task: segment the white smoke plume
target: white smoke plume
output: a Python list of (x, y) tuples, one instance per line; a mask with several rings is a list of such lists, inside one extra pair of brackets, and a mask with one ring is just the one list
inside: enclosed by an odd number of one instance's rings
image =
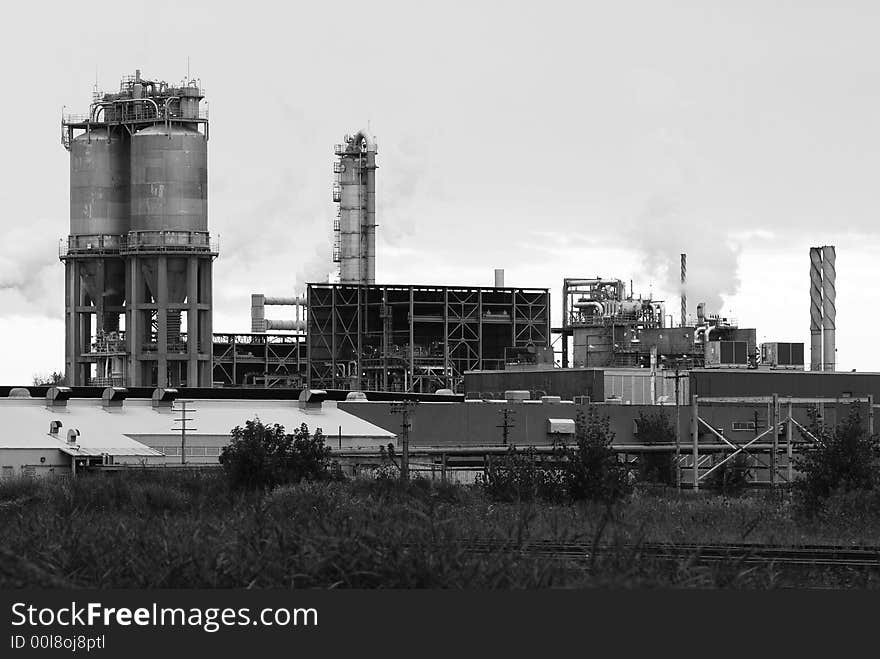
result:
[(706, 313), (722, 313), (723, 309), (723, 296), (736, 294), (740, 285), (737, 267), (739, 248), (731, 239), (724, 226), (719, 226), (709, 217), (698, 218), (667, 199), (655, 196), (648, 204), (639, 218), (627, 231), (630, 240), (643, 256), (645, 275), (655, 277), (661, 289), (668, 295), (675, 295), (675, 300), (667, 299), (667, 311), (678, 321), (678, 297), (681, 293), (680, 278), (680, 253), (687, 253), (687, 277), (686, 290), (689, 315), (695, 315), (697, 303), (706, 302)]
[(46, 239), (46, 232), (29, 227), (8, 229), (0, 246), (0, 300), (9, 314), (16, 314), (55, 317), (63, 314), (63, 267), (58, 259), (57, 242)]

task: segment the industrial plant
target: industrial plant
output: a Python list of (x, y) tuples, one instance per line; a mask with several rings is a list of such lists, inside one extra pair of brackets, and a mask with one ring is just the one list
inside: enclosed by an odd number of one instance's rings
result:
[[(221, 250), (209, 229), (207, 195), (209, 122), (200, 81), (189, 79), (174, 85), (136, 73), (123, 78), (117, 93), (95, 93), (86, 114), (62, 117), (62, 143), (70, 155), (70, 224), (58, 254), (65, 267), (65, 386), (0, 389), (0, 410), (16, 417), (46, 442), (45, 431), (60, 413), (84, 415), (70, 444), (56, 426), (52, 436), (69, 455), (102, 433), (118, 433), (122, 453), (161, 462), (173, 453), (174, 435), (160, 403), (185, 398), (206, 401), (204, 415), (220, 415), (216, 400), (248, 400), (275, 410), (294, 405), (320, 423), (322, 410), (343, 448), (368, 457), (380, 441), (398, 435), (402, 424), (391, 408), (392, 401), (421, 401), (411, 440), (432, 464), (447, 467), (455, 453), (465, 467), (499, 447), (498, 410), (515, 407), (519, 418), (505, 427), (504, 442), (546, 446), (566, 437), (577, 408), (596, 403), (612, 418), (622, 455), (640, 453), (632, 429), (634, 416), (643, 409), (676, 410), (678, 437), (696, 448), (677, 459), (695, 487), (721, 451), (746, 452), (764, 465), (759, 471), (776, 484), (781, 450), (790, 469), (792, 424), (805, 424), (807, 407), (821, 404), (831, 419), (839, 399), (871, 401), (880, 394), (880, 375), (836, 373), (835, 247), (819, 246), (809, 252), (810, 367), (806, 370), (803, 343), (757, 342), (757, 332), (687, 296), (687, 254), (680, 254), (681, 298), (673, 302), (636, 294), (621, 272), (587, 278), (560, 273), (561, 326), (552, 327), (550, 289), (506, 286), (504, 270), (495, 269), (494, 285), (376, 281), (376, 237), (383, 201), (377, 198), (378, 145), (369, 130), (358, 130), (333, 146), (331, 195), (338, 208), (333, 224), (332, 260), (338, 268), (335, 282), (311, 281), (301, 291), (268, 291), (251, 294), (249, 331), (212, 327), (212, 270)], [(212, 463), (222, 441), (222, 422), (205, 419), (206, 441), (189, 445), (212, 449), (191, 457)], [(106, 425), (87, 418), (109, 411), (115, 422)], [(278, 307), (293, 308), (294, 320), (277, 320)], [(136, 435), (150, 436), (144, 451), (130, 445)], [(806, 326), (807, 279), (803, 278)]]

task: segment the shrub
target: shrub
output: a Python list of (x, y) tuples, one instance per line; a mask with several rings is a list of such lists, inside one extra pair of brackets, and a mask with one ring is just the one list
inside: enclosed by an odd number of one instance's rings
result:
[(339, 470), (332, 470), (331, 449), (325, 446), (323, 434), (319, 428), (312, 436), (304, 423), (290, 435), (280, 424), (266, 425), (257, 419), (247, 421), (244, 428), (238, 426), (231, 431), (232, 441), (221, 451), (220, 462), (233, 486), (246, 489), (264, 489), (287, 483), (294, 483), (303, 480), (329, 480)]
[(726, 496), (739, 496), (745, 491), (748, 485), (748, 474), (749, 470), (748, 457), (746, 453), (740, 452), (733, 458), (723, 463), (706, 478), (706, 485), (707, 489)]
[(534, 447), (517, 451), (514, 447), (510, 447), (505, 455), (491, 463), (477, 479), (478, 485), (492, 498), (501, 501), (530, 501), (536, 499), (555, 501), (563, 499), (565, 495), (565, 483), (561, 472), (556, 468), (545, 466), (538, 458)]
[[(639, 441), (647, 446), (662, 444), (670, 444), (675, 442), (675, 430), (669, 418), (664, 413), (648, 414), (641, 412), (636, 420), (636, 437)], [(665, 452), (643, 452), (639, 458), (639, 480), (670, 485), (675, 485), (675, 461), (674, 454)]]
[(615, 452), (611, 447), (614, 436), (607, 417), (600, 417), (595, 407), (591, 405), (585, 414), (579, 410), (576, 419), (575, 447), (560, 445), (557, 450), (557, 456), (563, 459), (563, 477), (568, 495), (571, 499), (597, 501), (609, 504), (628, 494), (631, 489), (626, 466), (620, 463)]
[(877, 459), (879, 454), (877, 436), (869, 435), (864, 424), (862, 404), (856, 403), (850, 406), (849, 414), (831, 429), (820, 422), (816, 410), (810, 410), (809, 432), (819, 441), (807, 447), (795, 464), (803, 476), (796, 484), (807, 512), (815, 512), (833, 492), (844, 492), (873, 489), (878, 483)]

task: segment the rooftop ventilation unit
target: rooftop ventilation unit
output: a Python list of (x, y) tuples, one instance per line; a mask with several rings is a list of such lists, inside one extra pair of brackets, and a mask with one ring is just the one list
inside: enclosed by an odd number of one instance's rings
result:
[(46, 392), (46, 404), (48, 408), (62, 407), (66, 407), (72, 392), (69, 387), (59, 386), (53, 386)]

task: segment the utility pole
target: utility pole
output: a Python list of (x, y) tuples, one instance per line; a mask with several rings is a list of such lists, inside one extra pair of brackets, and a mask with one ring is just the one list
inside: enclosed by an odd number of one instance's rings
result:
[(181, 423), (180, 428), (173, 428), (172, 431), (180, 431), (181, 435), (181, 464), (186, 465), (186, 434), (187, 430), (192, 431), (198, 430), (192, 427), (187, 428), (187, 423), (195, 420), (187, 415), (196, 411), (194, 408), (187, 409), (187, 405), (195, 402), (191, 400), (180, 400), (175, 402), (180, 404), (180, 408), (171, 410), (181, 414), (181, 416), (173, 420)]
[(680, 388), (680, 379), (688, 377), (688, 372), (681, 373), (680, 363), (680, 359), (676, 358), (674, 362), (674, 375), (670, 376), (663, 376), (666, 378), (674, 378), (675, 386), (676, 427), (675, 428), (675, 483), (677, 489), (681, 489), (681, 478), (680, 459), (681, 449), (680, 426), (680, 409), (681, 405)]
[(401, 457), (401, 479), (405, 481), (409, 479), (409, 432), (411, 428), (410, 416), (413, 412), (413, 408), (418, 404), (418, 401), (412, 400), (405, 400), (392, 403), (390, 410), (392, 414), (402, 414), (401, 433), (402, 454)]
[(505, 406), (499, 413), (503, 415), (503, 420), (501, 425), (495, 426), (502, 429), (503, 444), (508, 446), (509, 432), (511, 428), (515, 427), (515, 424), (511, 418), (517, 413), (515, 411)]

